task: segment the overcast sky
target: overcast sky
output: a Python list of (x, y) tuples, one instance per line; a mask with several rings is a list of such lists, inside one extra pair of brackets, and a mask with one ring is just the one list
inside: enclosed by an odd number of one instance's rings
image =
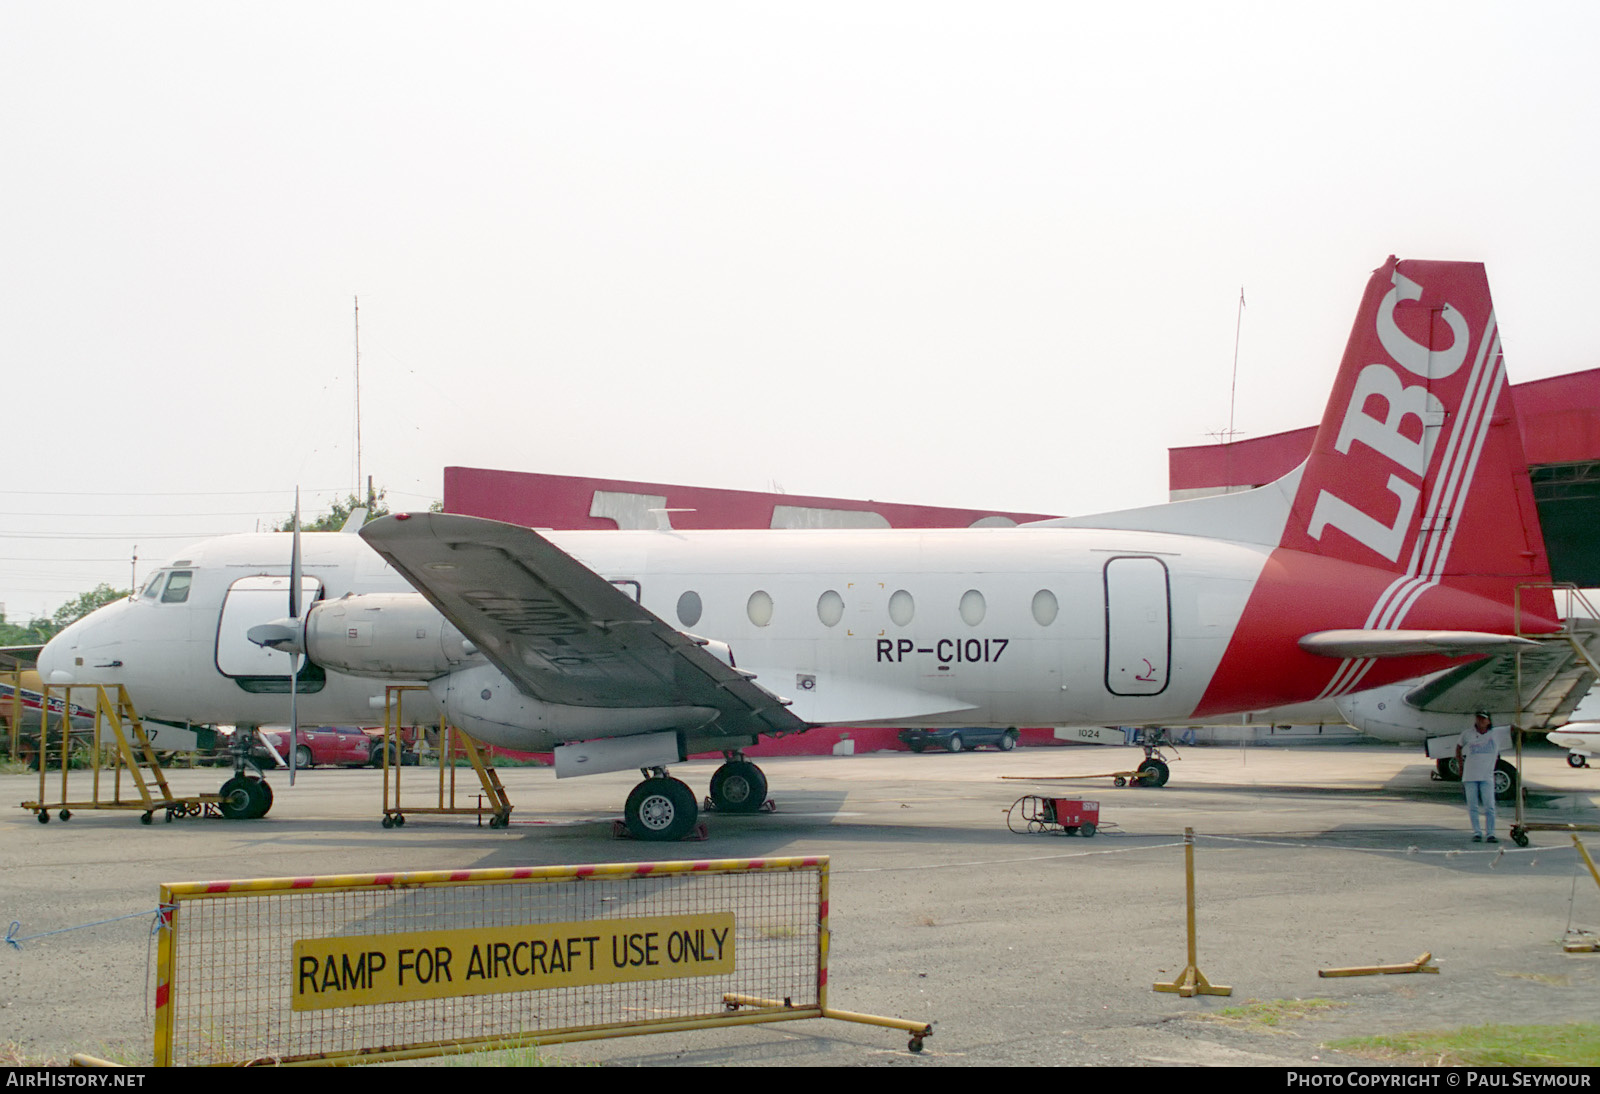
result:
[(1206, 443), (1227, 426), (1240, 288), (1245, 293), (1235, 423), (1247, 436), (1316, 422), (1368, 273), (1389, 255), (1486, 261), (1514, 381), (1600, 366), (1596, 332), (1600, 7), (1592, 4), (844, 3), (93, 3), (11, 0), (0, 6), (0, 333), (10, 457), (0, 492), (0, 603), (20, 622), (103, 580), (126, 586), (136, 543), (140, 578), (190, 540), (282, 518), (298, 483), (313, 511), (356, 484), (353, 297), (360, 296), (362, 464), (403, 508), (440, 497), (443, 466), (461, 465), (1076, 515), (1165, 499), (1167, 448)]

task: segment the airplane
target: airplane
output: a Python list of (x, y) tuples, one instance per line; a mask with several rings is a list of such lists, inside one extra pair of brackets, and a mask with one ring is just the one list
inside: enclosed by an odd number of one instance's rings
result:
[(1584, 768), (1590, 766), (1589, 761), (1600, 755), (1600, 690), (1588, 695), (1574, 713), (1571, 720), (1558, 731), (1549, 733), (1548, 738), (1553, 745), (1570, 750), (1566, 761), (1573, 768)]
[[(1559, 631), (1549, 575), (1483, 266), (1390, 258), (1370, 278), (1310, 457), (1292, 474), (1253, 491), (1010, 528), (681, 531), (663, 513), (656, 531), (546, 532), (446, 513), (396, 513), (346, 534), (290, 535), (232, 536), (204, 544), (155, 574), (135, 598), (103, 608), (63, 631), (39, 656), (49, 682), (125, 682), (137, 702), (169, 717), (254, 723), (282, 720), (290, 656), (305, 661), (297, 676), (303, 720), (346, 723), (369, 716), (385, 682), (425, 682), (439, 713), (473, 737), (508, 748), (554, 752), (557, 777), (640, 768), (623, 817), (638, 839), (681, 839), (699, 820), (695, 795), (666, 770), (692, 753), (723, 752), (709, 795), (718, 812), (754, 812), (766, 800), (766, 777), (742, 752), (760, 738), (826, 725), (977, 726), (1174, 723), (1340, 696), (1419, 677)], [(260, 815), (263, 793), (234, 786), (236, 815)], [(279, 617), (299, 566), (302, 610)]]

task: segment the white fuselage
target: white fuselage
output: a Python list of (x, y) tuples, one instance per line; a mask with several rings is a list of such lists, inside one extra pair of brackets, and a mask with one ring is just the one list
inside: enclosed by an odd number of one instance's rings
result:
[[(870, 531), (550, 532), (551, 541), (624, 589), (671, 626), (728, 644), (737, 663), (808, 723), (990, 725), (1160, 722), (1184, 718), (1199, 705), (1270, 551), (1265, 547), (1149, 532), (1048, 528)], [(46, 681), (125, 683), (139, 709), (150, 716), (198, 722), (264, 723), (285, 720), (288, 655), (249, 645), (246, 628), (286, 614), (286, 580), (269, 589), (263, 576), (288, 574), (289, 535), (229, 536), (198, 545), (163, 573), (192, 573), (183, 603), (163, 602), (159, 577), (135, 598), (107, 607), (63, 631), (40, 658)], [(356, 535), (304, 535), (304, 575), (319, 582), (323, 598), (409, 591), (404, 581)], [(385, 683), (404, 681), (404, 667), (390, 663), (363, 675), (331, 671), (300, 689), (301, 722), (372, 724), (381, 719)], [(453, 630), (437, 613), (415, 604), (436, 630), (418, 638), (417, 611), (406, 613), (406, 636), (431, 650), (425, 674), (442, 697), (446, 681), (499, 673), (449, 636)], [(546, 749), (560, 740), (604, 735), (602, 722), (546, 719), (465, 728), (507, 747)], [(419, 719), (439, 714), (408, 697), (408, 713)], [(647, 731), (617, 712), (615, 733)]]

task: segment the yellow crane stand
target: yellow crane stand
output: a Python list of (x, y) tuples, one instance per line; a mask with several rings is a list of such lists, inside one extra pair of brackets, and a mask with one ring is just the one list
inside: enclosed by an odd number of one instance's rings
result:
[[(141, 823), (150, 824), (156, 810), (164, 810), (168, 821), (180, 816), (220, 815), (218, 794), (173, 795), (153, 748), (123, 685), (42, 685), (39, 746), (39, 799), (20, 803), (22, 808), (33, 811), (40, 823), (48, 823), (54, 809), (61, 821), (70, 821), (74, 810), (120, 810), (141, 812)], [(89, 770), (79, 775), (90, 779), (91, 795), (86, 799), (73, 799), (68, 789), (74, 750), (71, 720), (74, 692), (94, 691), (94, 725), (87, 755)], [(59, 794), (52, 798), (48, 787), (53, 746), (59, 765)], [(52, 716), (59, 713), (58, 742), (52, 742)], [(54, 693), (61, 696), (58, 713), (52, 701)]]
[[(403, 827), (408, 815), (465, 815), (487, 820), (491, 828), (507, 828), (513, 808), (496, 771), (485, 762), (484, 752), (472, 738), (440, 719), (438, 734), (439, 769), (436, 804), (429, 806), (402, 805), (403, 744), (400, 733), (405, 725), (403, 709), (405, 693), (428, 690), (416, 685), (390, 685), (386, 687), (384, 739), (381, 751), (384, 776), (382, 823), (385, 828)], [(476, 802), (468, 804), (471, 788), (458, 786), (457, 758), (465, 758), (477, 777), (479, 789)]]
[(1158, 982), (1153, 985), (1155, 991), (1175, 993), (1185, 998), (1201, 995), (1231, 996), (1232, 988), (1228, 986), (1211, 984), (1198, 969), (1196, 951), (1194, 858), (1194, 835), (1192, 827), (1185, 827), (1186, 902), (1187, 908), (1187, 965), (1176, 979), (1170, 982)]
[(1419, 973), (1439, 973), (1439, 967), (1429, 964), (1433, 956), (1431, 952), (1425, 952), (1411, 962), (1398, 964), (1331, 968), (1318, 970), (1318, 976), (1322, 978)]

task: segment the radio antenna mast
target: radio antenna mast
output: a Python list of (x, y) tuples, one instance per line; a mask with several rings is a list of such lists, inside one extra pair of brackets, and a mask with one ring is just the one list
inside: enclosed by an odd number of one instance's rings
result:
[(360, 365), (359, 338), (359, 297), (355, 295), (354, 300), (355, 373), (354, 382), (355, 394), (355, 487), (352, 493), (359, 496), (361, 479), (361, 409), (359, 369)]

